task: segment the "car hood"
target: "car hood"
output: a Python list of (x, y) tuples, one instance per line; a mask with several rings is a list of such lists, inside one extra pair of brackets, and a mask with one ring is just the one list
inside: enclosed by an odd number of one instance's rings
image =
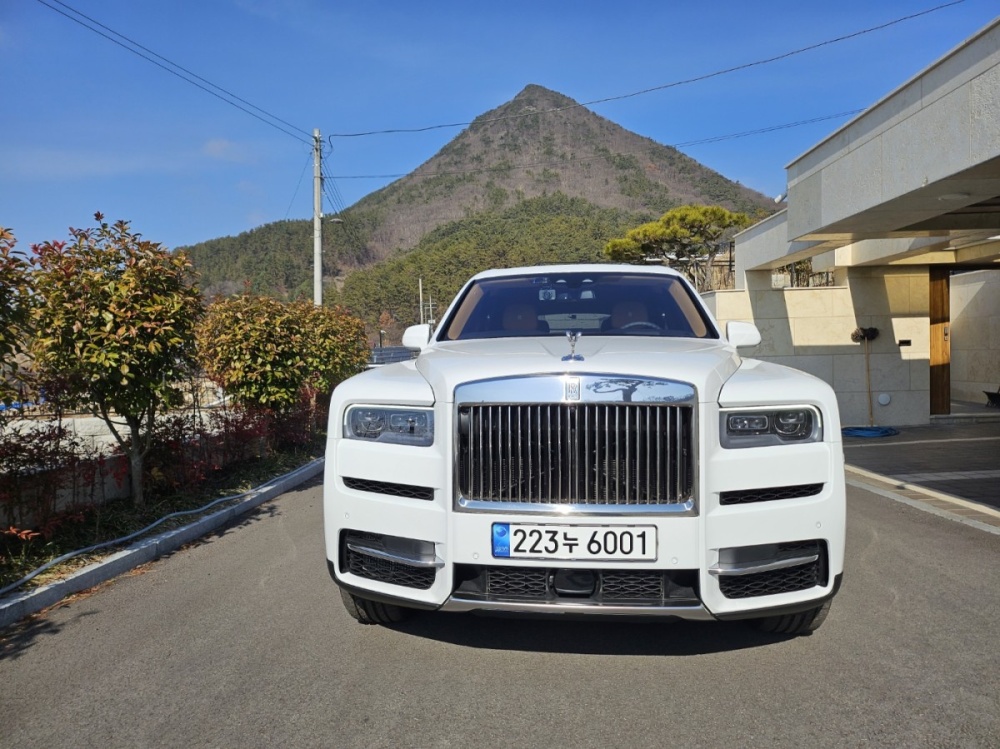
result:
[(579, 338), (575, 350), (578, 359), (564, 360), (570, 353), (570, 345), (565, 338), (512, 338), (436, 343), (424, 350), (415, 362), (416, 369), (433, 389), (435, 400), (453, 402), (456, 387), (472, 381), (523, 376), (578, 374), (622, 375), (673, 380), (693, 384), (701, 401), (716, 401), (722, 386), (740, 366), (740, 360), (733, 347), (721, 341), (654, 337), (617, 337), (595, 336)]

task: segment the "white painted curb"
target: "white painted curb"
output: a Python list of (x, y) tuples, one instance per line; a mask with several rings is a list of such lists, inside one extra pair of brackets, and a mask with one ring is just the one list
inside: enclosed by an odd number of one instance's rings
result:
[(144, 539), (100, 561), (87, 566), (65, 578), (0, 600), (0, 628), (6, 627), (29, 615), (51, 606), (69, 595), (92, 587), (177, 549), (193, 540), (203, 536), (321, 473), (325, 460), (321, 458), (248, 492), (243, 500), (185, 526)]
[(1000, 518), (1000, 511), (983, 503), (968, 500), (916, 484), (904, 482), (894, 478), (853, 466), (845, 466), (846, 472), (853, 473), (863, 478), (868, 478), (889, 484), (896, 488), (918, 492), (930, 497), (995, 517)]

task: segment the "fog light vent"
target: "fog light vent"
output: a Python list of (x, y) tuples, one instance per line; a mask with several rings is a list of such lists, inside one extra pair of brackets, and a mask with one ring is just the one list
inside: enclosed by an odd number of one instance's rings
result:
[(370, 533), (344, 531), (341, 538), (341, 570), (364, 578), (415, 589), (428, 589), (433, 585), (436, 575), (437, 565), (434, 554), (434, 543)]
[(815, 484), (797, 485), (744, 490), (728, 491), (720, 492), (720, 505), (731, 505), (800, 498), (818, 495), (823, 490), (824, 484), (819, 483)]
[(826, 543), (822, 539), (798, 542), (767, 544), (758, 546), (729, 548), (720, 550), (720, 563), (709, 570), (713, 575), (717, 576), (721, 592), (725, 597), (734, 599), (754, 597), (806, 590), (827, 585), (828, 581), (828, 569)]

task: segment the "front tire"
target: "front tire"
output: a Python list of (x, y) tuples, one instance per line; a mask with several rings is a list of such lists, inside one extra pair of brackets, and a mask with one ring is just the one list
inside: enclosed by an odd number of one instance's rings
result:
[(828, 614), (832, 603), (832, 598), (818, 607), (801, 613), (772, 616), (754, 620), (754, 624), (759, 631), (770, 633), (796, 636), (801, 635), (809, 635), (821, 626)]
[(342, 588), (340, 590), (343, 604), (348, 614), (359, 623), (367, 625), (379, 624), (384, 625), (402, 623), (412, 614), (412, 610), (399, 606), (369, 600), (353, 594)]

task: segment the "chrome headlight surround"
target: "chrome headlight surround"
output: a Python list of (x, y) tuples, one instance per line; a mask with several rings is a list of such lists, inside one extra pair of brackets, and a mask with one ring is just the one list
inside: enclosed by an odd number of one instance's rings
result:
[(814, 406), (777, 406), (725, 409), (720, 412), (720, 442), (722, 447), (729, 449), (819, 442), (823, 440), (822, 414)]
[(349, 407), (344, 414), (343, 438), (379, 443), (385, 443), (424, 447), (431, 446), (434, 440), (434, 417), (432, 409), (405, 407), (356, 405)]

